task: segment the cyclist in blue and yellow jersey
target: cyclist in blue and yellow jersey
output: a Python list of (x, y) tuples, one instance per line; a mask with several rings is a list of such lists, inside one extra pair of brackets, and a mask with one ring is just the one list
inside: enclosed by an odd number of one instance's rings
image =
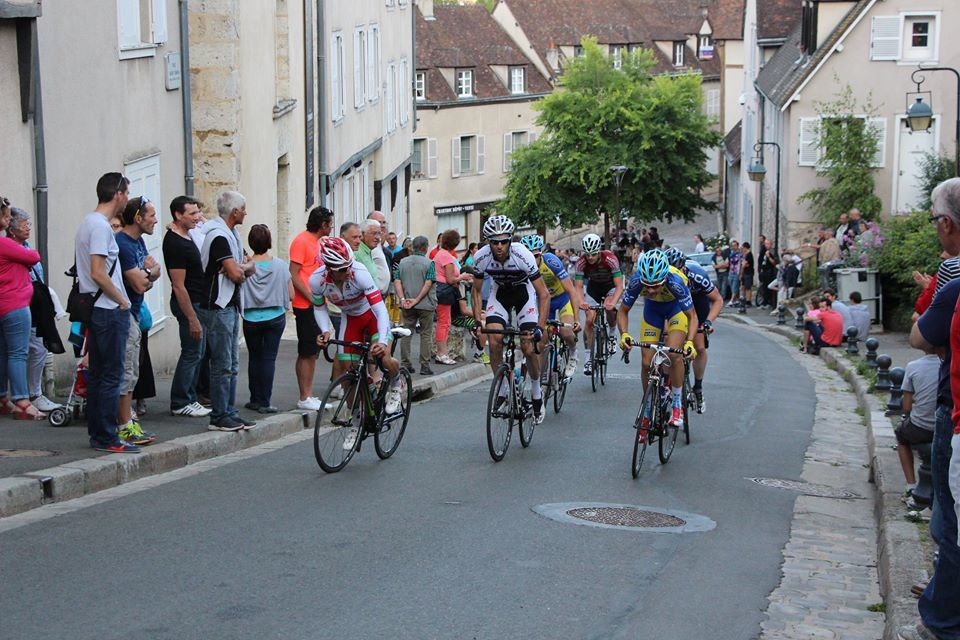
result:
[(697, 262), (690, 260), (677, 248), (672, 247), (664, 251), (669, 263), (686, 275), (700, 329), (693, 340), (698, 355), (693, 363), (694, 381), (693, 389), (697, 402), (697, 412), (702, 413), (706, 410), (702, 390), (702, 383), (707, 365), (709, 342), (709, 336), (713, 331), (712, 323), (723, 309), (723, 299), (705, 271)]
[[(666, 329), (665, 345), (677, 349), (683, 349), (691, 359), (697, 356), (693, 341), (697, 329), (692, 300), (686, 277), (682, 272), (670, 266), (663, 251), (656, 249), (642, 253), (637, 263), (635, 272), (623, 297), (617, 320), (620, 333), (620, 345), (627, 352), (635, 341), (629, 333), (629, 312), (638, 298), (645, 298), (641, 326), (641, 343), (655, 343), (660, 341), (662, 334)], [(682, 394), (682, 383), (684, 375), (684, 364), (680, 356), (671, 353), (670, 381), (673, 399), (673, 409), (670, 424), (679, 427), (683, 427)], [(647, 383), (649, 367), (654, 351), (643, 350), (642, 382), (645, 388)]]
[[(563, 323), (574, 325), (574, 327), (561, 327), (559, 330), (561, 337), (569, 349), (570, 356), (563, 375), (569, 378), (575, 373), (577, 363), (575, 330), (578, 330), (574, 309), (579, 307), (579, 297), (571, 278), (560, 259), (552, 253), (544, 253), (544, 240), (541, 236), (534, 234), (521, 237), (521, 243), (529, 249), (536, 259), (543, 281), (551, 297), (550, 310), (550, 319), (556, 318)], [(541, 353), (548, 337), (544, 336)]]
[[(607, 321), (612, 329), (616, 315), (616, 306), (623, 292), (623, 279), (620, 264), (614, 253), (608, 250), (602, 250), (602, 239), (596, 234), (585, 235), (581, 244), (583, 251), (574, 268), (577, 291), (580, 297), (580, 308), (585, 311), (585, 331), (584, 335), (585, 351), (585, 360), (583, 373), (588, 376), (592, 375), (592, 366), (593, 327), (595, 312), (590, 310), (591, 306), (603, 305), (607, 316)], [(614, 340), (612, 330), (609, 339)]]

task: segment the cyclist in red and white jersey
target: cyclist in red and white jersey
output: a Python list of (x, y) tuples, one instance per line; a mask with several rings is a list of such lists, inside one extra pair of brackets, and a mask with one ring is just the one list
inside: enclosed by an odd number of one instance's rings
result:
[[(607, 315), (607, 322), (610, 327), (616, 326), (616, 307), (623, 293), (623, 279), (620, 265), (614, 253), (608, 250), (602, 250), (602, 240), (597, 234), (586, 234), (582, 241), (583, 254), (576, 262), (574, 279), (581, 302), (580, 307), (585, 313), (585, 331), (584, 374), (588, 376), (592, 375), (592, 358), (594, 312), (589, 307), (603, 304)], [(613, 332), (610, 333), (611, 342), (615, 344)]]

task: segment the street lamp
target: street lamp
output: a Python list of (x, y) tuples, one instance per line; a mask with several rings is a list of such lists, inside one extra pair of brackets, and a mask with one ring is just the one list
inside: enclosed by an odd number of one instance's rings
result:
[[(629, 169), (624, 165), (614, 165), (609, 167), (609, 171), (614, 175), (616, 190), (616, 202), (618, 214), (621, 210), (620, 203), (620, 189), (625, 172)], [(609, 211), (604, 211), (604, 238), (605, 242), (609, 240)]]
[[(956, 155), (955, 174), (960, 177), (960, 73), (952, 67), (920, 67), (911, 74), (911, 81), (917, 85), (917, 93), (922, 94), (920, 87), (925, 80), (924, 76), (919, 74), (924, 71), (947, 71), (953, 73), (957, 80), (957, 116), (955, 130), (955, 151)], [(923, 101), (922, 95), (918, 95), (915, 102), (907, 109), (907, 122), (912, 132), (924, 132), (930, 129), (933, 118), (933, 111), (931, 106)]]
[(747, 172), (750, 180), (758, 183), (763, 181), (767, 171), (762, 162), (761, 151), (764, 145), (774, 146), (777, 150), (776, 194), (774, 241), (776, 255), (779, 256), (779, 238), (780, 216), (780, 190), (781, 148), (779, 144), (774, 142), (759, 141), (754, 146), (754, 150), (757, 155), (748, 167)]

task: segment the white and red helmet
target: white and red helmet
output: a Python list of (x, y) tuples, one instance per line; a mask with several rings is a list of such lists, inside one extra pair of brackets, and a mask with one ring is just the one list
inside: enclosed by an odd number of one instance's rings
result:
[(354, 260), (353, 252), (347, 242), (341, 238), (332, 236), (325, 236), (320, 238), (320, 257), (325, 266), (329, 269), (340, 269), (351, 266)]

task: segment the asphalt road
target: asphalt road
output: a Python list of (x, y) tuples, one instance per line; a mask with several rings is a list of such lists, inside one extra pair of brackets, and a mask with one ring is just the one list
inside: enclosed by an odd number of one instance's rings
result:
[[(694, 417), (691, 446), (679, 444), (668, 466), (649, 454), (639, 480), (629, 477), (631, 423), (639, 401), (638, 364), (613, 363), (608, 386), (593, 394), (581, 373), (569, 391), (563, 412), (538, 427), (531, 448), (523, 450), (516, 435), (503, 463), (489, 461), (483, 431), (487, 383), (419, 405), (398, 454), (383, 463), (368, 446), (340, 474), (326, 475), (317, 467), (308, 441), (0, 534), (0, 639), (172, 638), (388, 639), (629, 638), (743, 640), (757, 635), (767, 595), (776, 585), (795, 494), (747, 482), (749, 476), (798, 479), (812, 424), (814, 400), (811, 380), (779, 347), (750, 331), (720, 322), (706, 385), (708, 414)], [(640, 533), (558, 523), (532, 512), (536, 505), (561, 502), (602, 502), (681, 510), (713, 519), (717, 528), (701, 533)]]

